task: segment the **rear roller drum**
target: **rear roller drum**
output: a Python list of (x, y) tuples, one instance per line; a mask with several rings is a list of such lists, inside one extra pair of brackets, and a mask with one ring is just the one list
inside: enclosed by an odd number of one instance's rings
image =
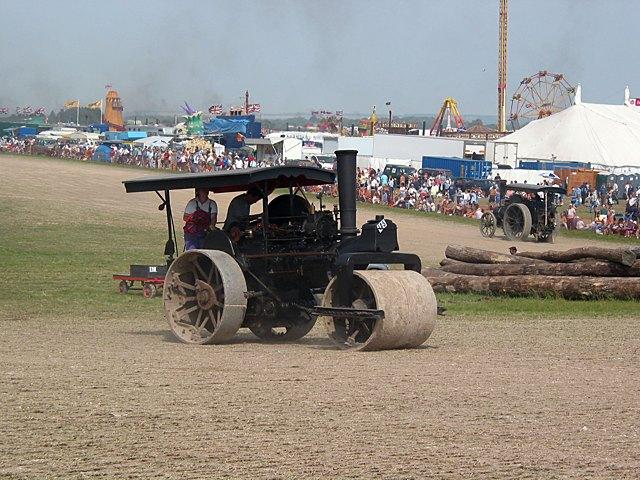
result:
[(171, 265), (166, 274), (163, 296), (165, 313), (174, 334), (180, 341), (193, 344), (212, 344), (225, 342), (233, 337), (242, 324), (246, 309), (246, 283), (243, 273), (234, 258), (224, 252), (212, 250), (191, 250), (180, 255)]
[[(384, 319), (364, 319), (342, 318), (335, 316), (323, 316), (318, 318), (324, 325), (329, 336), (342, 348), (365, 351), (392, 349), (414, 348), (425, 342), (433, 331), (437, 315), (437, 302), (431, 286), (425, 278), (417, 272), (405, 270), (399, 271), (362, 270), (354, 272), (351, 295), (352, 303), (347, 306), (357, 309), (378, 309), (384, 311)], [(337, 278), (334, 278), (327, 287), (323, 301), (323, 307), (345, 307), (336, 303), (336, 292), (338, 287)]]

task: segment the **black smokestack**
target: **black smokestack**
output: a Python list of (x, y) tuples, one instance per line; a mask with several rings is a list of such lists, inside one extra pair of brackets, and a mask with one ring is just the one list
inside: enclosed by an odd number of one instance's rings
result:
[(356, 164), (357, 150), (337, 150), (335, 153), (337, 160), (337, 172), (339, 195), (340, 221), (340, 231), (343, 238), (348, 237), (352, 237), (357, 235), (356, 220)]

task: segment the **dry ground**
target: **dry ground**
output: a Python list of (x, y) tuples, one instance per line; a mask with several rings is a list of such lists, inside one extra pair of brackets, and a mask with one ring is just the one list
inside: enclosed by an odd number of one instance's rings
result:
[[(175, 343), (160, 315), (161, 301), (157, 301), (158, 314), (136, 318), (107, 318), (41, 315), (16, 318), (4, 311), (0, 344), (0, 478), (490, 478), (640, 478), (640, 333), (635, 311), (626, 318), (594, 319), (444, 317), (423, 349), (362, 354), (335, 351), (318, 328), (298, 344), (267, 346), (244, 332), (233, 345), (193, 347)], [(92, 210), (110, 214), (114, 224), (136, 221), (157, 229), (165, 226), (154, 194), (124, 195), (120, 180), (144, 174), (139, 171), (80, 163), (1, 156), (0, 161), (0, 201), (51, 202), (51, 210), (68, 212), (69, 222)], [(506, 250), (506, 241), (482, 239), (475, 227), (396, 214), (403, 249), (418, 252), (426, 263), (436, 263), (449, 242)], [(561, 238), (561, 249), (585, 242)], [(175, 205), (183, 205), (189, 194), (175, 196)], [(220, 196), (217, 200), (223, 212), (229, 197)]]

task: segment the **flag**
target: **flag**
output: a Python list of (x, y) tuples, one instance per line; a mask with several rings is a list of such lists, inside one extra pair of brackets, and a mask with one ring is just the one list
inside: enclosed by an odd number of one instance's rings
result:
[(221, 115), (223, 112), (223, 106), (221, 105), (211, 105), (208, 110), (210, 114), (215, 115)]
[(39, 107), (34, 111), (34, 115), (44, 115), (45, 113), (45, 108), (43, 107)]
[(338, 117), (342, 117), (343, 115), (343, 110), (337, 110), (336, 112), (336, 116)]
[(390, 106), (391, 104), (391, 102), (389, 101), (385, 103), (386, 106)]
[(32, 108), (31, 106), (27, 106), (22, 109), (22, 114), (26, 115), (30, 115), (32, 112)]
[(79, 108), (79, 100), (72, 100), (65, 102), (63, 106), (66, 109)]
[(312, 116), (316, 116), (316, 117), (320, 115), (320, 112), (318, 111), (312, 111), (311, 114)]
[(98, 101), (93, 102), (86, 105), (86, 108), (93, 109), (101, 109), (102, 107), (102, 100), (98, 100)]
[(260, 104), (249, 104), (247, 113), (256, 113), (261, 111), (261, 107)]
[(109, 89), (113, 88), (113, 86), (109, 84), (106, 84), (105, 87), (105, 89)]
[(7, 107), (0, 107), (0, 114), (8, 114), (9, 112), (9, 108)]

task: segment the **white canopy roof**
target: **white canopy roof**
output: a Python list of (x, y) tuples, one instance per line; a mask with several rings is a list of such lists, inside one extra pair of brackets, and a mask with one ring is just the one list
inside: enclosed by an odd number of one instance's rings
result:
[(548, 117), (533, 121), (519, 130), (496, 141), (498, 143), (509, 142), (518, 144), (518, 158), (523, 159), (569, 161), (591, 163), (592, 167), (608, 170), (614, 173), (630, 173), (640, 170), (640, 107), (625, 105), (612, 105), (584, 103), (577, 96), (575, 105)]
[(169, 143), (171, 139), (170, 137), (154, 136), (142, 138), (132, 142), (136, 145), (147, 147), (166, 147)]

